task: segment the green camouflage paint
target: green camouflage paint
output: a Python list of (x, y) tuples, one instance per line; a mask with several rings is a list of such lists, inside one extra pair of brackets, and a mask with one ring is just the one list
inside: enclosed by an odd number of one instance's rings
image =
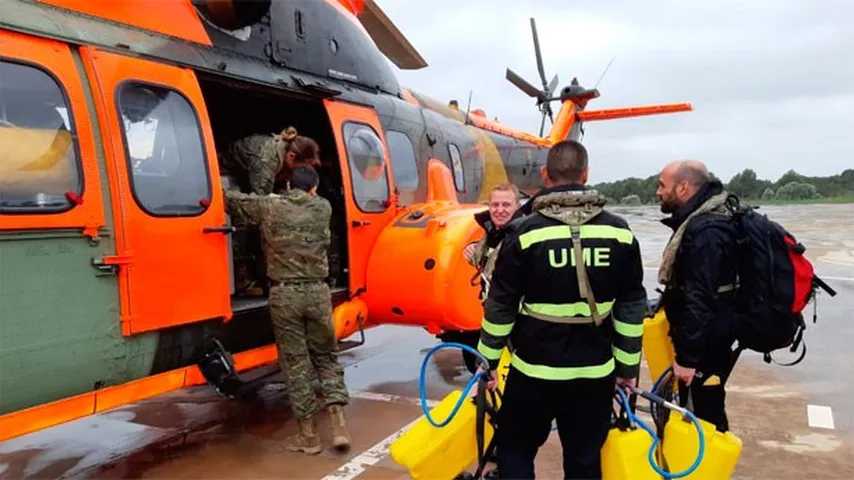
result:
[(122, 337), (120, 328), (117, 281), (115, 275), (100, 275), (90, 262), (114, 250), (111, 238), (103, 238), (95, 245), (75, 231), (50, 231), (21, 233), (0, 233), (0, 305), (4, 306), (0, 320), (0, 414), (85, 392), (104, 386), (121, 383), (149, 374), (157, 345), (157, 334)]

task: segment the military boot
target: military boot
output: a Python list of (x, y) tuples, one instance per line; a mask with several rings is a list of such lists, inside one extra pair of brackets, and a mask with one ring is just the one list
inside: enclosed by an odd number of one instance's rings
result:
[(316, 430), (313, 415), (304, 419), (299, 419), (299, 432), (287, 439), (286, 448), (291, 451), (302, 452), (312, 455), (321, 453), (323, 449), (320, 440), (318, 433)]
[(344, 411), (341, 405), (330, 405), (328, 408), (332, 433), (332, 442), (335, 449), (342, 450), (347, 450), (350, 446), (350, 435), (347, 429)]

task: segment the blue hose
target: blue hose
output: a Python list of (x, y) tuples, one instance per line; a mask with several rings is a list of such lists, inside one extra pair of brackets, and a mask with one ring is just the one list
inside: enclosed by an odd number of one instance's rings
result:
[[(639, 426), (649, 434), (653, 438), (653, 442), (648, 451), (648, 461), (655, 472), (664, 478), (669, 479), (681, 478), (691, 474), (699, 467), (703, 459), (705, 452), (705, 439), (703, 434), (702, 427), (695, 415), (687, 409), (679, 409), (680, 413), (686, 416), (693, 424), (697, 432), (699, 446), (697, 455), (692, 465), (686, 469), (680, 472), (671, 473), (664, 470), (658, 465), (655, 459), (655, 455), (660, 439), (652, 428), (644, 422), (637, 418), (630, 407), (627, 395), (619, 387), (616, 391), (620, 402), (631, 422)], [(664, 400), (656, 395), (646, 392), (642, 392), (643, 396), (651, 401), (655, 401), (667, 406)]]
[(473, 388), (484, 373), (481, 370), (474, 374), (465, 387), (459, 399), (446, 419), (438, 423), (431, 415), (427, 404), (426, 385), (426, 372), (429, 361), (433, 354), (440, 350), (452, 348), (462, 350), (475, 355), (482, 365), (489, 365), (488, 360), (474, 348), (464, 344), (453, 342), (447, 342), (438, 344), (429, 350), (422, 362), (420, 370), (419, 383), (419, 396), (421, 409), (424, 415), (432, 426), (439, 428), (446, 426), (453, 419)]

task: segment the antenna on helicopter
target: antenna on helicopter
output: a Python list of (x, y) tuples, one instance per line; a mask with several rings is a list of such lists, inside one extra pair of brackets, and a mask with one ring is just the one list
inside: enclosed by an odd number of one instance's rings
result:
[(464, 120), (464, 124), (466, 125), (470, 124), (469, 116), (470, 112), (472, 99), (473, 91), (474, 90), (470, 90), (468, 98), (468, 102)]
[(599, 78), (594, 86), (594, 90), (597, 89), (601, 82), (602, 81), (609, 70), (612, 64), (615, 60), (617, 56), (613, 56), (609, 62), (606, 66)]

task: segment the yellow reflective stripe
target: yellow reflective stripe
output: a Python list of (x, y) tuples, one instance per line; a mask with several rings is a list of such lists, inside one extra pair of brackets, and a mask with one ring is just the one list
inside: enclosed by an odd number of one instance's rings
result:
[(632, 324), (623, 322), (618, 320), (615, 317), (613, 320), (615, 329), (617, 333), (626, 337), (638, 338), (642, 337), (644, 329), (643, 324)]
[[(632, 244), (634, 237), (631, 230), (607, 225), (580, 225), (580, 235), (581, 239), (611, 239), (616, 240), (621, 243)], [(557, 239), (571, 239), (571, 231), (569, 225), (559, 225), (540, 228), (525, 233), (519, 236), (520, 245), (523, 250), (538, 242)]]
[(481, 326), (484, 331), (489, 334), (497, 337), (501, 337), (509, 335), (511, 333), (514, 323), (504, 324), (497, 324), (490, 322), (484, 318)]
[(502, 351), (501, 349), (495, 349), (487, 346), (480, 340), (478, 344), (477, 350), (482, 354), (489, 360), (494, 360), (496, 361), (500, 359)]
[(626, 352), (620, 349), (615, 346), (612, 346), (612, 351), (615, 358), (621, 363), (628, 366), (634, 366), (640, 364), (641, 353), (639, 352), (632, 354)]
[[(574, 302), (576, 303), (562, 304), (536, 303), (524, 303), (523, 308), (533, 313), (558, 317), (587, 316), (592, 316), (589, 305), (585, 302)], [(611, 311), (614, 301), (596, 303), (599, 315), (606, 315)]]
[(580, 367), (556, 367), (541, 365), (530, 364), (519, 358), (515, 352), (511, 362), (512, 366), (529, 377), (551, 380), (570, 380), (583, 378), (588, 379), (602, 378), (607, 376), (612, 373), (615, 367), (614, 359), (612, 358), (600, 365)]
[(569, 226), (565, 225), (559, 225), (540, 228), (525, 233), (519, 236), (520, 245), (523, 250), (528, 248), (532, 244), (554, 239), (567, 239), (571, 238), (571, 232)]
[(581, 225), (581, 239), (589, 238), (612, 239), (616, 240), (621, 243), (630, 244), (632, 243), (634, 238), (631, 230), (607, 225)]

